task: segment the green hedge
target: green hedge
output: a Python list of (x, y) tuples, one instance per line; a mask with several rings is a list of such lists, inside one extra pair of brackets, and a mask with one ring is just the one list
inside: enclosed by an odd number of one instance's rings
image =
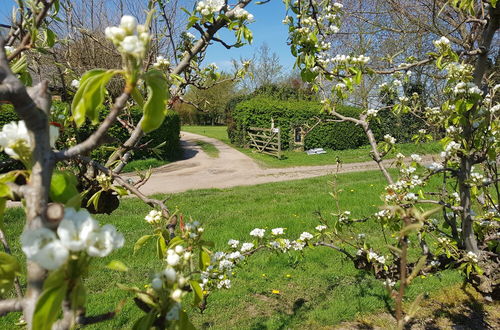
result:
[[(270, 127), (272, 117), (276, 127), (281, 127), (283, 146), (285, 150), (292, 145), (291, 127), (306, 123), (311, 124), (315, 122), (314, 116), (325, 119), (334, 117), (320, 112), (322, 107), (318, 102), (298, 100), (280, 100), (267, 96), (255, 96), (257, 97), (236, 99), (228, 107), (231, 120), (228, 124), (228, 135), (232, 143), (242, 147), (246, 144), (245, 129), (249, 127)], [(351, 122), (330, 122), (317, 125), (306, 137), (304, 143), (305, 149), (322, 147), (337, 150), (357, 148), (368, 143), (366, 136), (362, 128)], [(400, 142), (409, 142), (412, 136), (418, 129), (423, 127), (423, 122), (412, 114), (396, 115), (389, 111), (379, 112), (379, 122), (373, 121), (371, 125), (377, 139), (382, 141), (384, 134), (391, 134)], [(361, 110), (355, 107), (343, 106), (337, 111), (344, 115), (358, 118)]]
[[(168, 111), (164, 121), (158, 129), (149, 133), (142, 138), (141, 143), (146, 144), (145, 147), (134, 151), (133, 160), (152, 158), (167, 160), (171, 161), (179, 159), (182, 155), (182, 151), (180, 147), (180, 120), (179, 116), (175, 111)], [(92, 151), (91, 157), (101, 162), (105, 162), (115, 149), (119, 145), (126, 141), (129, 136), (128, 131), (120, 123), (116, 123), (108, 130), (109, 142)], [(133, 107), (121, 117), (127, 119), (137, 125), (142, 115), (142, 110), (137, 107)], [(75, 129), (77, 134), (77, 140), (81, 141), (85, 139), (95, 130), (96, 126), (85, 125), (78, 129)], [(100, 119), (103, 120), (109, 112), (108, 108), (100, 111)], [(162, 147), (158, 148), (161, 155), (157, 155), (153, 149), (165, 142)]]
[[(182, 151), (180, 147), (180, 119), (178, 114), (173, 111), (168, 111), (167, 115), (161, 127), (142, 138), (141, 143), (148, 143), (145, 148), (135, 151), (133, 159), (161, 158), (168, 161), (179, 159), (182, 155)], [(101, 162), (105, 162), (118, 145), (122, 143), (128, 138), (129, 134), (127, 130), (117, 122), (108, 131), (108, 143), (91, 152), (91, 157)], [(59, 141), (65, 141), (71, 137), (76, 136), (78, 141), (83, 141), (95, 130), (97, 126), (93, 126), (88, 123), (79, 128), (71, 127), (66, 127), (61, 133)], [(18, 116), (11, 105), (4, 104), (0, 106), (0, 127), (10, 122), (19, 120)], [(137, 107), (132, 107), (129, 112), (121, 116), (124, 118), (128, 117), (133, 123), (138, 123), (143, 112)], [(57, 115), (67, 113), (69, 108), (68, 104), (57, 101), (53, 103), (53, 114), (56, 118)], [(152, 149), (164, 142), (166, 143), (160, 148), (161, 154), (159, 158)], [(101, 120), (105, 118), (109, 110), (104, 109), (99, 112)], [(11, 158), (1, 151), (0, 156), (0, 161), (4, 161)], [(18, 163), (17, 165), (3, 168), (3, 171), (8, 171), (16, 168), (20, 168)]]

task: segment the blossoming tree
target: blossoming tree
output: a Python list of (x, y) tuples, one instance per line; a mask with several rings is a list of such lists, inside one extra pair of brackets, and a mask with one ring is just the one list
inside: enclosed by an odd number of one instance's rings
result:
[[(446, 36), (440, 35), (434, 43), (435, 49), (422, 58), (409, 57), (399, 65), (392, 65), (397, 55), (379, 53), (376, 64), (370, 66), (371, 58), (363, 54), (333, 54), (329, 51), (338, 33), (342, 31), (342, 19), (345, 13), (343, 4), (330, 1), (300, 1), (285, 1), (290, 13), (283, 22), (289, 26), (291, 49), (304, 80), (310, 82), (323, 97), (324, 110), (335, 115), (337, 121), (350, 121), (363, 128), (371, 145), (371, 155), (388, 182), (381, 211), (371, 217), (392, 234), (394, 241), (388, 241), (390, 258), (385, 256), (370, 244), (370, 239), (361, 233), (353, 243), (344, 233), (358, 222), (370, 219), (352, 219), (349, 212), (339, 208), (334, 214), (335, 220), (320, 217), (322, 223), (316, 244), (326, 244), (347, 255), (360, 268), (372, 271), (376, 277), (384, 280), (389, 292), (396, 300), (396, 317), (400, 328), (414, 313), (418, 300), (405, 314), (402, 308), (402, 301), (406, 286), (419, 274), (452, 266), (463, 269), (469, 281), (490, 300), (498, 297), (499, 227), (498, 153), (500, 149), (499, 128), (498, 79), (489, 67), (500, 23), (500, 9), (496, 1), (445, 1), (422, 3), (422, 8), (434, 8), (430, 14), (438, 34), (448, 29)], [(388, 171), (383, 161), (390, 151), (396, 148), (394, 136), (385, 135), (383, 141), (377, 141), (371, 127), (380, 111), (400, 113), (412, 112), (425, 120), (428, 127), (443, 133), (440, 140), (444, 148), (440, 160), (427, 167), (416, 153), (408, 159), (399, 153), (395, 162), (399, 172), (397, 177)], [(394, 106), (381, 106), (375, 102), (365, 102), (363, 111), (358, 118), (344, 116), (336, 110), (338, 104), (348, 101), (353, 93), (363, 82), (382, 81), (376, 93), (380, 95), (395, 95), (397, 100)], [(434, 105), (421, 110), (424, 103), (419, 94), (405, 95), (402, 82), (410, 83), (412, 69), (419, 70), (432, 66), (442, 78), (438, 83), (442, 90)], [(389, 1), (385, 9), (403, 12), (407, 8), (421, 5)], [(414, 236), (421, 256), (418, 260), (409, 262), (410, 238)], [(417, 142), (430, 140), (434, 137), (423, 128), (412, 138)], [(443, 183), (438, 192), (428, 188), (430, 180), (440, 176)], [(442, 212), (442, 221), (431, 217), (435, 212)], [(358, 249), (354, 256), (349, 250), (352, 246)], [(424, 205), (438, 206), (434, 210)], [(391, 59), (386, 64), (382, 58)]]
[[(203, 229), (196, 223), (182, 224), (181, 235), (172, 240), (178, 219), (163, 202), (144, 196), (137, 187), (121, 177), (120, 173), (143, 135), (160, 127), (170, 105), (193, 80), (202, 83), (204, 79), (218, 77), (214, 67), (201, 68), (200, 62), (207, 47), (213, 41), (232, 47), (214, 35), (220, 30), (226, 28), (234, 32), (237, 46), (251, 41), (252, 33), (246, 26), (254, 17), (243, 8), (252, 0), (242, 0), (231, 6), (222, 0), (210, 0), (198, 3), (189, 14), (189, 28), (194, 28), (199, 34), (198, 38), (185, 34), (185, 42), (177, 51), (178, 60), (175, 66), (163, 56), (159, 56), (152, 67), (147, 67), (145, 57), (154, 37), (150, 32), (150, 25), (157, 5), (161, 11), (165, 4), (161, 1), (152, 0), (148, 2), (149, 11), (144, 25), (140, 25), (135, 17), (123, 15), (119, 25), (106, 28), (105, 34), (122, 56), (122, 68), (113, 70), (95, 69), (88, 71), (71, 84), (76, 90), (72, 101), (70, 118), (63, 125), (80, 127), (89, 121), (99, 125), (89, 137), (77, 143), (61, 141), (62, 149), (55, 149), (59, 128), (51, 124), (51, 99), (46, 81), (42, 81), (31, 88), (25, 53), (53, 46), (55, 36), (48, 26), (50, 20), (56, 19), (60, 4), (58, 0), (36, 0), (25, 3), (18, 11), (8, 36), (0, 39), (0, 101), (12, 103), (21, 120), (4, 126), (0, 134), (0, 146), (9, 156), (22, 162), (26, 170), (14, 171), (1, 175), (1, 188), (0, 204), (3, 211), (8, 200), (22, 200), (26, 213), (26, 225), (20, 241), (27, 258), (27, 288), (24, 294), (16, 281), (22, 267), (16, 258), (6, 253), (0, 253), (0, 288), (3, 292), (16, 285), (17, 298), (0, 300), (0, 315), (22, 310), (25, 324), (31, 329), (64, 329), (101, 322), (113, 317), (115, 312), (92, 316), (85, 314), (86, 291), (83, 279), (87, 274), (92, 258), (107, 256), (124, 245), (124, 237), (111, 225), (99, 225), (85, 208), (98, 202), (101, 192), (106, 191), (115, 194), (134, 194), (154, 209), (145, 219), (153, 224), (154, 234), (141, 238), (136, 244), (136, 250), (147, 240), (155, 237), (157, 241), (157, 254), (165, 263), (165, 270), (153, 279), (151, 286), (144, 292), (136, 288), (122, 287), (137, 294), (136, 304), (147, 314), (136, 322), (136, 327), (145, 328), (192, 327), (180, 305), (181, 297), (191, 290), (200, 302), (204, 295), (201, 290), (202, 280), (190, 275), (198, 272), (191, 257), (196, 248), (200, 250), (200, 268), (207, 268), (210, 261), (206, 246), (211, 244), (200, 239)], [(88, 153), (101, 144), (107, 132), (128, 103), (133, 101), (143, 109), (143, 115), (138, 125), (130, 131), (130, 137), (105, 164), (100, 164), (87, 157)], [(84, 164), (94, 169), (94, 179), (101, 188), (83, 204), (78, 186), (78, 177), (70, 171), (62, 171), (60, 166), (69, 167)], [(124, 83), (123, 92), (112, 101), (107, 95), (106, 86), (111, 79), (121, 79)], [(99, 121), (99, 110), (104, 102), (111, 108), (104, 120)], [(121, 261), (114, 261), (108, 267), (119, 270), (127, 269)], [(1, 231), (2, 242), (8, 250), (8, 243)], [(242, 69), (236, 75), (244, 74)]]

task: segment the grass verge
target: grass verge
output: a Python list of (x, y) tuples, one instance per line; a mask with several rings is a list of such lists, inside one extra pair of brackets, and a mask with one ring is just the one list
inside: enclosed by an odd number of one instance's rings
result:
[[(372, 160), (369, 146), (364, 146), (357, 149), (341, 150), (335, 150), (327, 149), (327, 154), (315, 155), (308, 155), (304, 152), (286, 151), (283, 152), (283, 159), (280, 160), (273, 156), (257, 153), (253, 149), (235, 148), (252, 158), (265, 167), (278, 168), (301, 166), (332, 165), (339, 159), (344, 163), (351, 163), (368, 161)], [(432, 143), (416, 144), (409, 143), (403, 144), (398, 144), (396, 149), (391, 152), (388, 156), (389, 158), (394, 157), (399, 151), (407, 156), (413, 153), (422, 155), (427, 154), (436, 154), (443, 150), (437, 142)], [(193, 133), (198, 134), (217, 139), (227, 144), (231, 144), (227, 135), (227, 128), (224, 126), (183, 126), (182, 130)]]
[(219, 156), (219, 151), (213, 144), (203, 141), (199, 140), (195, 140), (196, 143), (209, 157), (214, 158), (218, 158)]
[[(259, 253), (252, 257), (237, 272), (231, 289), (213, 293), (209, 298), (208, 309), (201, 315), (190, 306), (192, 297), (186, 297), (185, 304), (197, 328), (212, 327), (216, 329), (248, 329), (325, 328), (380, 311), (386, 311), (392, 304), (381, 282), (354, 268), (350, 262), (334, 251), (323, 248), (316, 248), (305, 251), (304, 256), (293, 256)], [(206, 239), (214, 241), (216, 249), (226, 248), (228, 239), (248, 240), (250, 232), (254, 227), (264, 228), (285, 227), (288, 236), (297, 237), (305, 230), (311, 231), (319, 222), (313, 212), (320, 211), (326, 215), (334, 211), (335, 203), (329, 195), (331, 188), (328, 176), (309, 179), (234, 188), (190, 191), (160, 198), (168, 198), (168, 205), (173, 209), (178, 208), (187, 216), (204, 223)], [(116, 283), (124, 283), (141, 287), (148, 283), (153, 272), (162, 270), (155, 256), (155, 244), (147, 244), (134, 255), (132, 246), (140, 236), (151, 233), (144, 217), (150, 209), (137, 199), (124, 199), (118, 209), (110, 216), (97, 216), (101, 224), (112, 223), (125, 235), (126, 245), (108, 258), (94, 260), (85, 283), (88, 290), (88, 315), (94, 315), (114, 310), (122, 299), (128, 299), (121, 313), (112, 321), (89, 327), (93, 329), (107, 329), (128, 328), (141, 314), (130, 299), (130, 295), (116, 287)], [(345, 191), (340, 195), (341, 208), (351, 210), (354, 217), (363, 217), (376, 211), (380, 201), (379, 196), (386, 185), (378, 171), (371, 172), (342, 174), (336, 183)], [(408, 292), (408, 300), (414, 299), (421, 292), (432, 294), (463, 280), (458, 272), (450, 270), (436, 276), (415, 280)], [(15, 255), (24, 258), (16, 239), (20, 235), (24, 222), (22, 209), (8, 209), (5, 215), (5, 229)], [(371, 222), (359, 224), (359, 230), (365, 232), (373, 245), (384, 245), (378, 226)], [(114, 272), (104, 267), (114, 258), (124, 262), (131, 270), (126, 273)], [(0, 329), (10, 329), (20, 316), (14, 313), (0, 319)]]
[(147, 170), (150, 168), (155, 168), (169, 163), (169, 161), (164, 160), (160, 160), (153, 158), (150, 158), (146, 159), (142, 159), (131, 161), (130, 163), (126, 164), (123, 170), (123, 172), (131, 172)]

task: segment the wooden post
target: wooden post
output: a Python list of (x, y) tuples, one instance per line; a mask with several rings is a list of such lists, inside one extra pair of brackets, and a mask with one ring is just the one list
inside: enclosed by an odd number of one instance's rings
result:
[(278, 159), (282, 160), (281, 159), (281, 136), (280, 138), (281, 134), (281, 130), (279, 127), (278, 130), (277, 140), (278, 146)]

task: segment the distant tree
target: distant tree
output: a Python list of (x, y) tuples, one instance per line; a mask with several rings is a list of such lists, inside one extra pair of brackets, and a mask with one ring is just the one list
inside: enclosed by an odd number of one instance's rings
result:
[(242, 89), (251, 92), (264, 85), (280, 83), (284, 78), (283, 67), (280, 63), (279, 56), (271, 50), (267, 43), (263, 43), (254, 53), (250, 59), (251, 63), (248, 71), (250, 74), (241, 83)]
[(236, 94), (236, 83), (229, 74), (221, 74), (220, 78), (208, 82), (208, 87), (199, 86), (190, 88), (186, 94), (184, 102), (191, 106), (191, 110), (187, 109), (190, 107), (181, 107), (184, 114), (188, 114), (191, 119), (193, 119), (193, 110), (198, 112), (196, 118), (198, 124), (211, 125), (224, 124), (226, 119), (225, 110), (226, 106), (229, 101)]

